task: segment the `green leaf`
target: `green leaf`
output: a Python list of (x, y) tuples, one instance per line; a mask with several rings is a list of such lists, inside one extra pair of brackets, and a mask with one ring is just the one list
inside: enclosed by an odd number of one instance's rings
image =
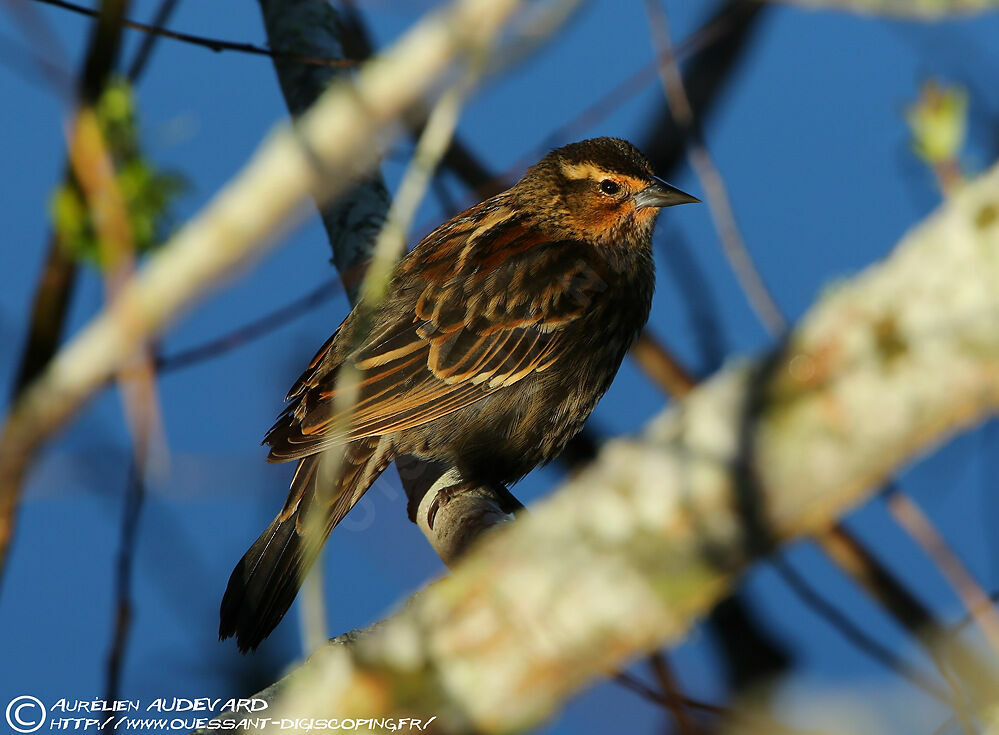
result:
[[(135, 101), (130, 85), (119, 78), (108, 85), (96, 104), (97, 119), (115, 168), (115, 178), (127, 208), (133, 248), (138, 253), (149, 251), (165, 240), (172, 220), (170, 209), (172, 202), (187, 189), (187, 181), (176, 172), (160, 171), (152, 161), (143, 155), (139, 139)], [(53, 226), (61, 243), (73, 257), (99, 267), (108, 266), (102, 260), (101, 249), (87, 204), (77, 183), (72, 181), (58, 186), (52, 195), (49, 208)]]

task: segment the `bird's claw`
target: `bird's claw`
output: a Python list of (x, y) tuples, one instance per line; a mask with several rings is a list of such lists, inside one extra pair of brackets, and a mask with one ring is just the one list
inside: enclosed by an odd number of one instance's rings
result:
[(434, 530), (435, 519), (440, 508), (448, 503), (455, 497), (460, 494), (466, 483), (461, 482), (457, 484), (441, 488), (435, 495), (427, 514), (428, 526), (430, 530)]

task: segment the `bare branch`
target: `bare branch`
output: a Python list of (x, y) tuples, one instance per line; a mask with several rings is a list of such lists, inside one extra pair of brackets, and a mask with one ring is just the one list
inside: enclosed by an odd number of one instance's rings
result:
[(699, 735), (701, 730), (688, 712), (683, 700), (683, 696), (669, 662), (662, 651), (655, 651), (649, 657), (649, 663), (666, 701), (666, 705), (673, 717), (680, 735)]
[[(654, 59), (638, 69), (593, 102), (585, 109), (552, 131), (537, 145), (527, 151), (515, 161), (497, 179), (504, 182), (522, 171), (554, 147), (575, 139), (616, 111), (628, 100), (647, 89), (649, 83), (655, 79), (660, 59)], [(703, 50), (732, 32), (738, 25), (746, 22), (746, 16), (734, 5), (716, 15), (677, 45), (674, 53), (678, 61)]]
[(340, 280), (332, 280), (322, 284), (306, 294), (251, 321), (219, 336), (172, 354), (158, 356), (155, 365), (161, 374), (188, 367), (217, 357), (231, 350), (249, 343), (266, 335), (327, 302), (340, 291)]
[[(126, 76), (132, 84), (135, 84), (144, 72), (157, 41), (162, 36), (155, 32), (151, 32), (144, 38), (128, 68)], [(153, 18), (151, 27), (163, 32), (164, 27), (175, 10), (179, 0), (162, 0)]]
[(999, 612), (991, 605), (988, 597), (961, 561), (929, 521), (918, 505), (902, 492), (894, 491), (888, 498), (888, 506), (892, 515), (935, 563), (952, 587), (982, 631), (995, 652), (999, 652)]
[[(122, 26), (129, 29), (141, 31), (151, 35), (163, 37), (206, 48), (216, 52), (225, 51), (236, 51), (254, 55), (291, 60), (311, 65), (333, 67), (348, 67), (356, 65), (354, 61), (346, 59), (305, 56), (300, 54), (287, 54), (248, 43), (228, 41), (169, 30), (160, 26), (159, 21), (151, 25), (126, 19), (122, 19)], [(39, 3), (55, 6), (75, 13), (97, 19), (99, 14), (95, 11), (80, 5), (63, 0), (33, 0)]]
[(970, 689), (974, 700), (988, 703), (999, 686), (999, 680), (986, 661), (982, 659), (977, 649), (958, 636), (940, 636), (940, 623), (932, 612), (917, 596), (910, 592), (842, 521), (829, 530), (818, 534), (816, 540), (828, 557), (877, 603), (922, 646), (951, 690), (950, 702), (963, 726), (965, 718), (961, 684)]
[(772, 335), (779, 336), (787, 329), (787, 322), (757, 269), (738, 227), (724, 181), (700, 133), (699, 122), (695, 119), (669, 35), (668, 17), (659, 0), (646, 0), (645, 4), (653, 33), (662, 84), (672, 112), (679, 125), (690, 137), (689, 160), (706, 194), (711, 214), (726, 256), (750, 304), (760, 320)]
[(823, 596), (784, 558), (778, 557), (772, 563), (782, 579), (803, 602), (857, 648), (872, 659), (925, 693), (946, 705), (952, 700), (947, 691), (930, 678), (896, 654), (844, 614), (830, 601)]

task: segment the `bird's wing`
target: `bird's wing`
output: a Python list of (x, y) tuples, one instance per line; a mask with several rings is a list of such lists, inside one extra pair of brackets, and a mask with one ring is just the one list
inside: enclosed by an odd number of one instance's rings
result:
[[(594, 269), (592, 255), (584, 252), (588, 244), (543, 242), (539, 236), (511, 219), (491, 228), (484, 239), (474, 232), (458, 238), (446, 230), (431, 235), (400, 264), (389, 301), (371, 321), (375, 326), (356, 350), (344, 345), (351, 331), (349, 321), (325, 344), (289, 394), (290, 403), (264, 440), (271, 446), (270, 460), (280, 462), (307, 456), (337, 444), (402, 431), (443, 417), (550, 366), (564, 353), (566, 327), (581, 317), (594, 297), (607, 285)], [(345, 396), (345, 386), (339, 384), (344, 353), (358, 370), (353, 402)]]

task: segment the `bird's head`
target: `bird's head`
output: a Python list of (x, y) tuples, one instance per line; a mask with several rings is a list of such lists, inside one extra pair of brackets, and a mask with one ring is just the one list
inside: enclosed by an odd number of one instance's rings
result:
[(605, 137), (579, 141), (554, 150), (528, 171), (516, 187), (547, 226), (568, 237), (601, 243), (648, 242), (659, 210), (664, 207), (700, 201), (655, 176), (650, 163), (640, 151), (627, 141)]

